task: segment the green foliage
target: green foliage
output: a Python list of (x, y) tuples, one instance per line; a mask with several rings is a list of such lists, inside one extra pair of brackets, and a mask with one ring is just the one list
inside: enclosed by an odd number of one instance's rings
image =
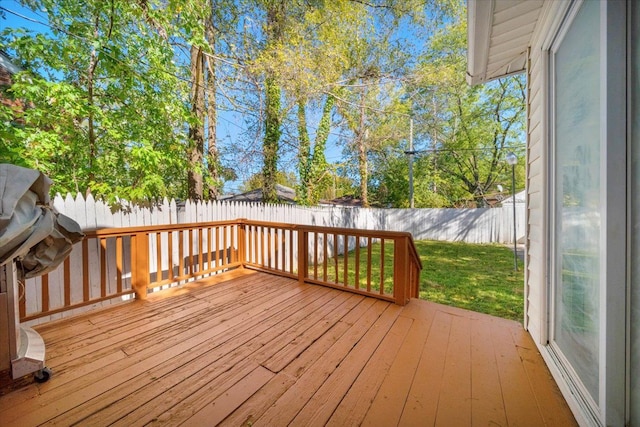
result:
[[(415, 90), (422, 102), (415, 105), (417, 126), (416, 133), (425, 144), (427, 164), (434, 181), (445, 179), (449, 181), (433, 187), (453, 206), (470, 199), (479, 206), (484, 205), (486, 197), (497, 192), (497, 184), (510, 189), (510, 169), (505, 160), (506, 154), (511, 150), (524, 157), (525, 101), (525, 82), (522, 76), (505, 78), (482, 86), (468, 86), (465, 79), (466, 61), (466, 22), (463, 16), (459, 16), (432, 37), (426, 54), (421, 58), (416, 74)], [(524, 161), (517, 166), (517, 180), (523, 183)]]
[(41, 170), (54, 179), (53, 191), (91, 191), (94, 195), (112, 199), (116, 196), (133, 200), (166, 196), (181, 197), (184, 178), (184, 134), (181, 130), (189, 117), (184, 102), (184, 85), (178, 77), (179, 69), (172, 64), (173, 48), (144, 18), (136, 4), (122, 1), (106, 2), (95, 1), (79, 2), (68, 0), (33, 0), (28, 3), (34, 9), (45, 10), (53, 29), (51, 34), (36, 34), (26, 30), (5, 29), (0, 36), (0, 45), (3, 50), (12, 51), (27, 71), (14, 77), (15, 83), (11, 89), (13, 96), (23, 101), (26, 108), (15, 115), (20, 124), (3, 125), (2, 132), (10, 142), (11, 152), (23, 157), (25, 165)]
[[(0, 33), (0, 48), (18, 58), (25, 71), (7, 94), (24, 102), (24, 110), (0, 106), (1, 159), (40, 169), (54, 179), (54, 191), (91, 192), (98, 196), (137, 199), (187, 196), (188, 176), (198, 185), (197, 197), (214, 197), (225, 180), (261, 169), (267, 200), (272, 200), (279, 172), (296, 173), (298, 200), (303, 204), (314, 204), (321, 199), (352, 193), (377, 206), (408, 207), (408, 161), (409, 116), (414, 117), (415, 129), (414, 195), (417, 207), (455, 206), (473, 201), (479, 203), (500, 184), (509, 189), (509, 169), (503, 160), (508, 147), (518, 146), (524, 127), (523, 79), (513, 78), (470, 89), (466, 84), (464, 2), (460, 0), (415, 0), (384, 2), (281, 0), (173, 0), (122, 1), (23, 0), (31, 8), (45, 12), (52, 28), (50, 33), (38, 33), (10, 27)], [(344, 152), (340, 163), (329, 164), (325, 152), (328, 144), (337, 143)], [(199, 72), (192, 76), (188, 51), (193, 47), (198, 53)], [(238, 115), (218, 127), (219, 112), (233, 111)], [(517, 182), (523, 183), (524, 162), (516, 167)]]
[[(415, 63), (409, 61), (404, 72), (411, 76), (403, 86), (397, 88), (392, 84), (367, 86), (366, 97), (350, 98), (350, 107), (340, 109), (349, 128), (357, 133), (360, 127), (366, 131), (366, 143), (362, 144), (362, 138), (354, 138), (354, 143), (346, 145), (346, 151), (352, 159), (351, 176), (359, 177), (361, 184), (365, 177), (355, 168), (358, 161), (362, 171), (362, 150), (366, 152), (367, 184), (371, 187), (370, 198), (373, 204), (384, 206), (409, 207), (409, 156), (404, 153), (409, 150), (409, 114), (414, 118), (414, 145), (413, 184), (415, 207), (483, 206), (487, 197), (498, 192), (498, 183), (508, 190), (511, 186), (510, 169), (504, 159), (509, 150), (524, 158), (525, 101), (524, 96), (525, 83), (523, 77), (510, 77), (486, 85), (470, 87), (466, 82), (466, 25), (463, 6), (454, 2), (443, 6), (450, 17), (440, 26), (435, 26), (423, 53)], [(516, 166), (516, 183), (524, 183), (524, 161)]]
[(274, 203), (278, 201), (275, 186), (276, 182), (275, 180), (277, 169), (277, 152), (281, 134), (280, 121), (280, 104), (281, 90), (277, 83), (271, 78), (267, 78), (265, 83), (266, 101), (265, 128), (265, 134), (263, 148), (264, 163), (263, 170), (263, 193), (264, 201), (268, 203)]
[(300, 151), (299, 158), (299, 170), (300, 182), (298, 186), (298, 203), (305, 205), (315, 205), (323, 196), (331, 185), (333, 180), (329, 170), (325, 155), (325, 151), (331, 125), (331, 112), (335, 102), (335, 98), (329, 94), (326, 98), (312, 151), (306, 128), (306, 117), (304, 113), (304, 105), (300, 106), (299, 119)]

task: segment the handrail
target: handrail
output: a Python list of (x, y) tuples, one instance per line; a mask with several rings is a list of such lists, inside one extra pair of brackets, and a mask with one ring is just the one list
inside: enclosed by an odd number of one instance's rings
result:
[(248, 268), (297, 279), (301, 282), (332, 287), (393, 302), (402, 305), (419, 296), (419, 274), (422, 266), (411, 233), (326, 227), (239, 219), (234, 221), (157, 225), (86, 230), (86, 239), (75, 245), (70, 257), (55, 271), (29, 281), (19, 305), (22, 322), (126, 297), (145, 299), (148, 293), (237, 268)]

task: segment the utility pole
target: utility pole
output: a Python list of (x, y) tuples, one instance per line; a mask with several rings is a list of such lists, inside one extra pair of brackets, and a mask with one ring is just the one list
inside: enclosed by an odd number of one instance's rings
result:
[(512, 170), (512, 185), (513, 209), (513, 241), (514, 263), (514, 271), (518, 271), (517, 254), (517, 239), (516, 235), (517, 231), (516, 224), (516, 205), (515, 182), (515, 166), (518, 160), (517, 156), (513, 152), (509, 152), (506, 156), (507, 163), (511, 166)]
[(413, 176), (413, 162), (414, 158), (413, 157), (415, 153), (413, 147), (413, 119), (411, 116), (410, 120), (409, 133), (409, 151), (405, 152), (409, 155), (409, 190), (410, 208), (413, 209), (414, 207), (414, 199)]

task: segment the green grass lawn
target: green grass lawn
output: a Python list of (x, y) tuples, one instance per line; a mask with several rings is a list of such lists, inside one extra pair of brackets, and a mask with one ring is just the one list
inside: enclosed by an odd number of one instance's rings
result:
[[(519, 261), (519, 272), (513, 272), (513, 252), (507, 247), (500, 245), (486, 245), (432, 241), (415, 241), (423, 266), (420, 279), (420, 298), (439, 303), (449, 305), (519, 321), (523, 320), (523, 296), (524, 284), (522, 263)], [(358, 254), (359, 264), (357, 281), (355, 264), (356, 254), (354, 249), (347, 254), (346, 280), (349, 287), (356, 287), (356, 281), (360, 289), (366, 289), (368, 282), (374, 292), (380, 289), (380, 283), (384, 283), (386, 293), (392, 294), (393, 272), (393, 241), (386, 241), (384, 254), (381, 258), (380, 244), (376, 243), (371, 246), (371, 272), (367, 271), (367, 248), (360, 248)], [(338, 256), (337, 269), (333, 258), (327, 260), (327, 280), (339, 283), (345, 283), (345, 265), (343, 256)], [(323, 264), (319, 264), (316, 269), (312, 263), (309, 268), (309, 276), (324, 280)], [(382, 257), (384, 261), (384, 270), (380, 269)]]
[(519, 268), (516, 273), (513, 268), (513, 252), (509, 248), (499, 245), (486, 245), (432, 241), (415, 241), (423, 266), (420, 282), (420, 298), (439, 303), (458, 307), (522, 322), (524, 307), (523, 297), (524, 291), (523, 265), (519, 260)]

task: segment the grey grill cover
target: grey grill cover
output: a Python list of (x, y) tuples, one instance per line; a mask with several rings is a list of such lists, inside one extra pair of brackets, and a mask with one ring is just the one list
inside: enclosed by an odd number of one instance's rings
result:
[(41, 172), (8, 164), (0, 164), (0, 265), (14, 259), (18, 264), (18, 274), (22, 279), (38, 276), (53, 270), (68, 256), (74, 243), (85, 237), (78, 224), (71, 219), (54, 211), (50, 205), (49, 190), (52, 181)]

